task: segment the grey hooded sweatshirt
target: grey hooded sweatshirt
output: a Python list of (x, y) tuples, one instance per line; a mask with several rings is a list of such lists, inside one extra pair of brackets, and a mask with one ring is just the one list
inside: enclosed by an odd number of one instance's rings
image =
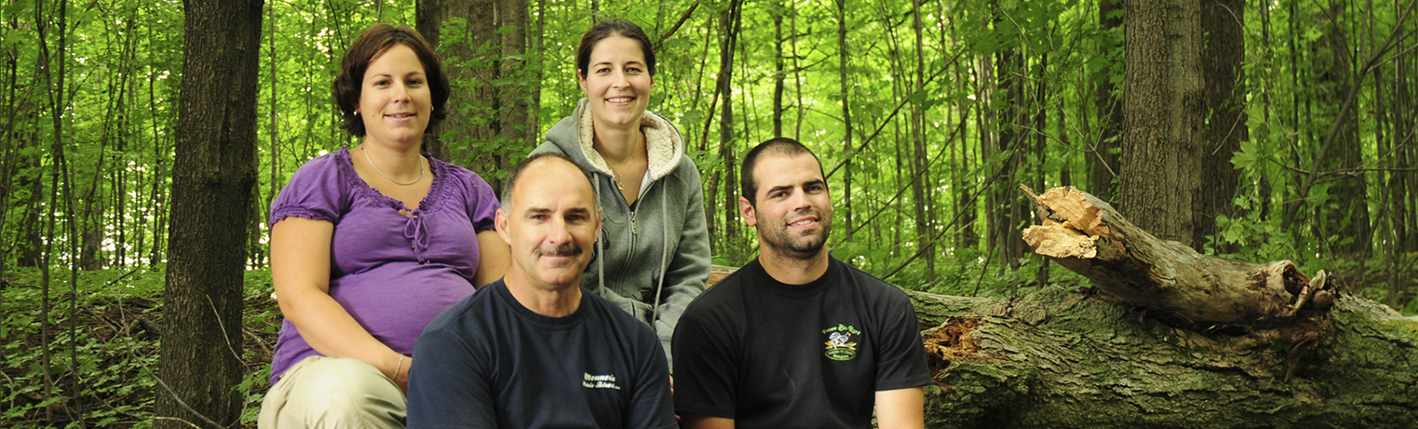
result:
[(593, 146), (591, 114), (586, 100), (582, 98), (572, 116), (562, 119), (546, 133), (546, 141), (532, 152), (560, 152), (592, 174), (595, 189), (603, 211), (602, 229), (596, 247), (596, 256), (583, 275), (581, 286), (597, 293), (655, 329), (669, 359), (672, 334), (679, 318), (688, 304), (703, 291), (710, 271), (710, 254), (700, 175), (695, 165), (685, 154), (686, 144), (678, 131), (667, 119), (648, 111), (642, 116), (641, 127), (646, 137), (648, 160), (647, 172), (635, 204), (630, 206), (615, 184), (614, 173)]

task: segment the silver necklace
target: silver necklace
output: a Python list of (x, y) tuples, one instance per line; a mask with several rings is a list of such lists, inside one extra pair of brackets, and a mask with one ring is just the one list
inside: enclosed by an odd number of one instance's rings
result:
[(412, 181), (408, 182), (399, 182), (383, 172), (377, 165), (373, 163), (371, 158), (369, 157), (367, 149), (361, 146), (361, 149), (370, 165), (382, 176), (394, 184), (402, 186), (409, 186), (418, 183), (423, 176), (425, 170), (421, 161), (419, 162), (420, 170), (419, 176)]

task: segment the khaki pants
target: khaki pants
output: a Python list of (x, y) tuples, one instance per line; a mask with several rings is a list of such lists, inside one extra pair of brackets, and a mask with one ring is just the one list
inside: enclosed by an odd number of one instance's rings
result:
[(265, 396), (258, 419), (258, 429), (345, 428), (405, 428), (406, 398), (394, 383), (372, 365), (353, 359), (312, 356), (301, 361), (290, 368)]

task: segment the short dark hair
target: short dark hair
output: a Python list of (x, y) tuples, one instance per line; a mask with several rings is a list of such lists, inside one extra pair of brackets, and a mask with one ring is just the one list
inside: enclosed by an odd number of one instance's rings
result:
[(441, 61), (433, 49), (416, 30), (408, 26), (395, 27), (386, 23), (378, 23), (362, 32), (343, 56), (340, 73), (333, 83), (333, 95), (341, 115), (340, 128), (357, 137), (363, 137), (367, 132), (362, 119), (352, 114), (357, 110), (364, 76), (369, 64), (398, 43), (407, 46), (416, 54), (425, 70), (425, 74), (432, 96), (432, 112), (428, 126), (433, 127), (447, 117), (446, 105), (451, 93), (451, 86), (448, 78), (441, 68)]
[(656, 75), (656, 58), (652, 44), (648, 36), (640, 26), (628, 20), (617, 18), (610, 18), (598, 22), (584, 33), (577, 50), (576, 63), (578, 78), (584, 78), (587, 74), (591, 54), (594, 47), (600, 41), (612, 36), (621, 36), (637, 41), (643, 51), (648, 71), (651, 76)]
[(537, 161), (546, 158), (555, 158), (563, 160), (575, 167), (585, 176), (591, 186), (593, 194), (593, 210), (599, 213), (600, 202), (594, 184), (594, 179), (591, 174), (564, 154), (553, 152), (543, 152), (533, 154), (512, 167), (503, 185), (500, 197), (500, 204), (507, 209), (511, 207), (513, 191), (524, 170)]
[(752, 149), (745, 155), (740, 176), (741, 180), (741, 196), (747, 199), (751, 205), (756, 207), (756, 193), (758, 186), (753, 173), (761, 155), (766, 153), (781, 156), (796, 156), (804, 154), (810, 155), (817, 161), (820, 173), (823, 173), (821, 161), (812, 151), (799, 141), (785, 137), (778, 137), (763, 142)]

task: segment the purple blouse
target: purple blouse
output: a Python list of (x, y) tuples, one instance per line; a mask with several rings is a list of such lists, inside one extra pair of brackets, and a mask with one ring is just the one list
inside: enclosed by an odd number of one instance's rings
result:
[[(416, 339), (435, 316), (476, 291), (472, 283), (480, 257), (476, 233), (494, 229), (494, 216), (499, 204), (491, 187), (478, 175), (462, 167), (429, 158), (433, 179), (429, 192), (408, 218), (399, 212), (405, 205), (368, 186), (355, 172), (346, 148), (304, 163), (272, 204), (270, 219), (272, 225), (290, 216), (327, 221), (335, 224), (331, 245), (329, 293), (372, 336), (401, 354), (410, 355)], [(306, 357), (318, 355), (287, 318), (282, 324), (273, 358), (270, 381), (273, 385), (288, 368)]]

